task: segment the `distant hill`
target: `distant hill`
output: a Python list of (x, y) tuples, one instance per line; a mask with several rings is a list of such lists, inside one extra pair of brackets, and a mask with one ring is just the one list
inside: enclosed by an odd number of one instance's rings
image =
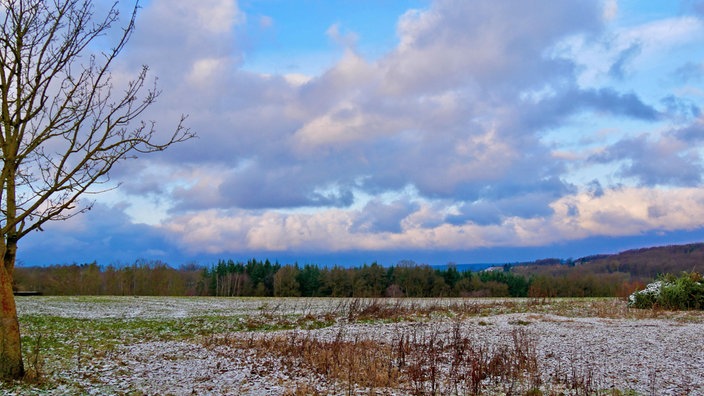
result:
[(609, 255), (594, 255), (572, 260), (545, 259), (529, 263), (521, 263), (513, 266), (512, 271), (524, 274), (540, 274), (563, 275), (574, 271), (598, 274), (615, 273), (628, 273), (635, 279), (652, 279), (663, 273), (679, 274), (684, 271), (691, 271), (704, 272), (704, 243), (693, 243), (695, 244), (665, 246), (636, 249)]
[[(468, 271), (475, 272), (479, 272), (486, 269), (497, 266), (501, 266), (504, 264), (494, 263), (474, 263), (470, 264), (451, 264), (460, 272), (464, 272)], [(439, 270), (447, 270), (450, 266), (450, 264), (443, 264), (441, 265), (433, 265), (432, 268)]]

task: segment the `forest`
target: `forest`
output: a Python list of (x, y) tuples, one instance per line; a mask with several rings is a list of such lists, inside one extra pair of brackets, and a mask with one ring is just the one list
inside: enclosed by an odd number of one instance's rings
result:
[(45, 267), (17, 267), (13, 286), (17, 292), (35, 291), (47, 295), (159, 295), (182, 296), (260, 296), (299, 297), (625, 297), (660, 275), (702, 270), (704, 266), (704, 243), (632, 250), (612, 255), (595, 255), (574, 260), (544, 259), (532, 262), (507, 264), (480, 272), (460, 271), (452, 264), (436, 267), (411, 261), (403, 261), (388, 267), (375, 263), (353, 267), (288, 264), (254, 259), (246, 261), (222, 260), (206, 266), (191, 264), (175, 268), (163, 262), (140, 260), (128, 265), (112, 265), (102, 266), (97, 263), (56, 265)]
[(386, 268), (376, 263), (352, 268), (344, 268), (340, 266), (324, 267), (308, 264), (301, 266), (294, 264), (284, 265), (253, 259), (244, 262), (236, 262), (232, 260), (221, 260), (207, 268), (192, 265), (173, 268), (162, 262), (139, 261), (131, 265), (102, 267), (96, 263), (84, 264), (58, 265), (43, 267), (17, 267), (15, 277), (15, 291), (36, 291), (46, 295), (149, 295), (200, 296), (361, 297), (507, 296), (524, 296), (528, 294), (530, 285), (527, 277), (502, 271), (480, 272), (461, 272), (452, 266), (442, 270), (409, 262)]

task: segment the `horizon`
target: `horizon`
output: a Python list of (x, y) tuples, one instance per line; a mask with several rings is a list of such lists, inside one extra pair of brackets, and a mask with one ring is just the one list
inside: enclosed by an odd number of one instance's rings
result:
[(319, 262), (311, 261), (300, 262), (296, 259), (289, 258), (281, 260), (277, 258), (255, 256), (243, 257), (211, 257), (203, 262), (195, 260), (176, 264), (157, 259), (151, 260), (140, 258), (131, 261), (113, 262), (106, 263), (95, 260), (90, 260), (82, 262), (58, 262), (50, 264), (34, 265), (27, 265), (23, 262), (18, 262), (17, 267), (21, 268), (44, 267), (55, 265), (62, 266), (96, 264), (103, 269), (110, 266), (119, 268), (131, 266), (143, 262), (151, 264), (159, 262), (173, 268), (177, 268), (189, 265), (194, 265), (200, 268), (205, 268), (215, 265), (222, 260), (231, 260), (237, 263), (245, 263), (250, 260), (265, 261), (282, 265), (297, 265), (301, 266), (310, 265), (321, 267), (328, 267), (339, 266), (345, 268), (355, 268), (367, 265), (376, 264), (386, 268), (395, 266), (405, 263), (411, 263), (415, 265), (426, 265), (436, 268), (446, 268), (452, 265), (459, 267), (482, 267), (486, 268), (494, 266), (528, 264), (544, 260), (576, 261), (591, 257), (616, 255), (634, 250), (666, 248), (673, 246), (684, 246), (704, 243), (699, 241), (689, 243), (677, 244), (642, 246), (611, 252), (605, 252), (566, 257), (560, 256), (547, 256), (524, 260), (503, 260), (476, 262), (459, 262), (451, 260), (443, 263), (439, 262), (416, 261), (410, 258), (405, 258), (392, 262), (381, 262), (377, 260), (358, 262), (348, 259), (346, 263), (338, 261), (324, 261)]
[[(135, 32), (112, 71), (117, 90), (146, 63), (163, 94), (145, 116), (167, 134), (183, 114), (189, 114), (187, 124), (200, 138), (115, 166), (106, 193), (84, 197), (95, 202), (91, 211), (62, 222), (52, 222), (19, 242), (18, 261), (27, 266), (93, 262), (110, 263), (159, 260), (174, 266), (220, 259), (256, 257), (290, 262), (353, 265), (376, 262), (389, 266), (405, 259), (430, 264), (533, 261), (543, 258), (575, 258), (642, 248), (704, 241), (704, 89), (704, 5), (701, 1), (645, 2), (629, 0), (538, 2), (429, 0), (292, 2), (284, 0), (261, 2), (225, 0), (152, 0), (141, 2)], [(131, 7), (120, 2), (121, 23), (125, 23)], [(94, 44), (109, 46), (109, 34)], [(98, 16), (107, 5), (95, 4)]]

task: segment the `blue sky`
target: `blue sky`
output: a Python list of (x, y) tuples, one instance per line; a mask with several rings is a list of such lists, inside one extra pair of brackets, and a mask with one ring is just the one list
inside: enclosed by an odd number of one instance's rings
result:
[(704, 1), (576, 1), (416, 0), (412, 1), (150, 0), (142, 3), (135, 35), (112, 72), (117, 85), (135, 75), (142, 64), (148, 64), (164, 93), (146, 116), (167, 133), (184, 113), (197, 138), (158, 154), (123, 163), (111, 174), (117, 189), (94, 197), (95, 207), (86, 214), (48, 226), (20, 242), (19, 260), (26, 266), (76, 262), (129, 263), (137, 259), (162, 260), (176, 266), (190, 262), (209, 263), (218, 258), (266, 258), (288, 262), (355, 265), (377, 261), (389, 266), (404, 258), (433, 264), (518, 261), (549, 257), (577, 257), (646, 246), (694, 242), (704, 239), (704, 191), (702, 187), (704, 127)]

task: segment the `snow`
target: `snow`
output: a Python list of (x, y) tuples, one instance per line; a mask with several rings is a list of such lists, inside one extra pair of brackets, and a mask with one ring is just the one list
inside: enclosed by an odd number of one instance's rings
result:
[(145, 296), (133, 297), (111, 296), (44, 296), (39, 298), (25, 297), (18, 297), (18, 314), (46, 315), (69, 318), (90, 319), (118, 318), (167, 319), (217, 315), (225, 317), (243, 315), (254, 315), (283, 312), (293, 315), (317, 314), (329, 311), (346, 302), (346, 299), (304, 298), (267, 299), (262, 298), (192, 297), (153, 297)]
[[(461, 332), (478, 343), (489, 346), (510, 342), (512, 331), (519, 328), (535, 340), (543, 383), (548, 384), (556, 378), (566, 379), (591, 378), (595, 389), (633, 390), (641, 394), (680, 395), (704, 394), (704, 314), (666, 315), (645, 318), (560, 315), (537, 309), (532, 311), (469, 316), (460, 321)], [(80, 389), (86, 394), (259, 395), (284, 395), (297, 389), (314, 389), (324, 394), (347, 394), (346, 385), (300, 369), (293, 372), (285, 367), (277, 356), (257, 354), (254, 350), (207, 343), (205, 336), (182, 340), (151, 340), (120, 345), (104, 354), (97, 354), (54, 375), (61, 379), (53, 390), (37, 392), (43, 394), (65, 394)], [(347, 322), (342, 312), (349, 300), (339, 299), (234, 299), (222, 298), (104, 297), (78, 298), (56, 297), (17, 298), (20, 315), (47, 315), (88, 319), (111, 318), (178, 318), (217, 315), (224, 316), (282, 314), (314, 315), (336, 312), (340, 315), (333, 326), (312, 330), (284, 330), (272, 332), (240, 332), (224, 335), (228, 337), (269, 337), (296, 332), (327, 341), (341, 334), (350, 339), (369, 339), (379, 342), (391, 342), (404, 332), (428, 336), (432, 332), (450, 335), (456, 322), (454, 318), (443, 316), (388, 323), (383, 321), (363, 322)], [(408, 389), (388, 389), (373, 391), (393, 395), (408, 394)], [(415, 300), (418, 305), (437, 303), (441, 300)], [(27, 387), (7, 393), (33, 393)], [(467, 302), (500, 304), (501, 300)], [(371, 390), (357, 389), (354, 394), (369, 394)]]

